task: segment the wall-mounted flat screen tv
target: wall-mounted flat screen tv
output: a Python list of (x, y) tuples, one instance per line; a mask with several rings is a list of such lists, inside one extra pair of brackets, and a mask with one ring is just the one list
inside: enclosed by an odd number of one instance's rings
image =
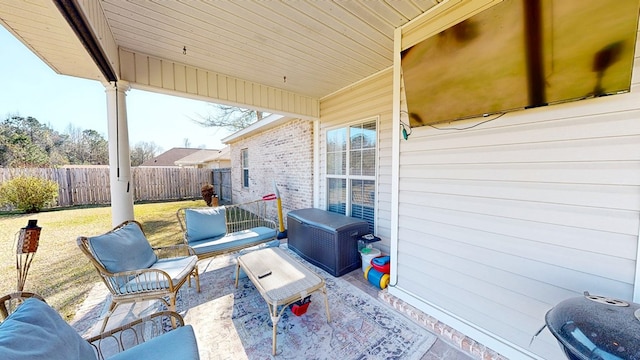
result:
[(401, 61), (407, 105), (411, 127), (434, 124), (595, 97), (628, 92), (630, 88), (639, 13), (640, 0), (505, 0), (496, 5), (403, 51)]

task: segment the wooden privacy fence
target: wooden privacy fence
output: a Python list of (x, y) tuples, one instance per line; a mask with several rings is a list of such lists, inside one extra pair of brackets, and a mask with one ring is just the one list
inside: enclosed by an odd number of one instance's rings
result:
[(214, 187), (215, 192), (218, 196), (220, 204), (232, 204), (232, 197), (231, 174), (231, 168), (222, 168), (218, 169), (213, 169), (213, 173), (212, 175), (213, 179), (212, 184)]
[[(109, 171), (108, 167), (83, 167), (81, 168), (34, 168), (16, 169), (0, 168), (0, 185), (6, 181), (19, 176), (32, 176), (47, 179), (57, 182), (59, 186), (58, 206), (64, 206), (98, 204), (110, 204), (110, 192)], [(129, 187), (133, 193), (134, 201), (172, 200), (184, 199), (201, 198), (201, 188), (203, 184), (212, 183), (212, 169), (148, 167), (137, 167), (132, 169), (132, 182)]]

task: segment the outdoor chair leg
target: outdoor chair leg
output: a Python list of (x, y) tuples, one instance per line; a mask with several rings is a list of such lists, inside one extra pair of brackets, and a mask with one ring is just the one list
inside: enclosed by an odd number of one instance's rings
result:
[(199, 271), (197, 265), (194, 270), (194, 275), (193, 275), (195, 279), (196, 285), (196, 289), (199, 294), (201, 292), (200, 287)]
[(196, 286), (196, 288), (197, 292), (201, 292), (200, 291), (199, 272), (197, 266), (196, 266), (191, 274), (188, 279), (188, 287), (191, 287), (191, 280), (193, 276)]
[(109, 319), (116, 307), (117, 307), (118, 303), (112, 300), (112, 301), (109, 306), (109, 308), (106, 314), (101, 327), (100, 332), (100, 333), (104, 332)]
[[(169, 310), (174, 312), (178, 312), (176, 310), (176, 303), (177, 291), (170, 296), (170, 303)], [(172, 317), (171, 320), (172, 328), (175, 329), (177, 328), (177, 324), (175, 320), (176, 319)]]

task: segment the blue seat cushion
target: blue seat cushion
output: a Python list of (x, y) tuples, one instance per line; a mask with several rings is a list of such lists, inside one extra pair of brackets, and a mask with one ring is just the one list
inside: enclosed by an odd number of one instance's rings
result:
[(12, 313), (5, 321), (0, 324), (0, 359), (9, 360), (28, 359), (32, 360), (45, 359), (98, 359), (91, 345), (79, 336), (73, 328), (65, 322), (57, 312), (43, 301), (33, 298), (29, 298)]
[(223, 251), (230, 248), (249, 246), (260, 242), (275, 238), (277, 230), (265, 227), (256, 227), (249, 229), (230, 233), (222, 237), (219, 237), (197, 241), (189, 244), (194, 250), (198, 254)]
[(108, 358), (108, 360), (136, 360), (143, 359), (166, 360), (189, 359), (199, 359), (199, 355), (197, 343), (193, 329), (191, 325), (185, 325), (135, 346), (113, 356)]
[[(171, 279), (173, 284), (175, 285), (191, 273), (198, 261), (197, 256), (193, 255), (191, 256), (160, 259), (149, 268), (165, 271)], [(166, 278), (156, 276), (156, 273), (151, 275), (140, 275), (132, 278), (125, 284), (119, 286), (121, 293), (128, 293), (164, 289), (169, 288), (169, 284)]]
[(227, 230), (226, 228), (225, 209), (224, 207), (215, 207), (213, 208), (203, 208), (185, 209), (186, 238), (190, 246), (192, 242), (224, 236)]
[(88, 238), (89, 247), (96, 258), (107, 270), (113, 273), (134, 270), (145, 269), (150, 267), (157, 261), (157, 257), (141, 229), (137, 223), (132, 222), (110, 233)]

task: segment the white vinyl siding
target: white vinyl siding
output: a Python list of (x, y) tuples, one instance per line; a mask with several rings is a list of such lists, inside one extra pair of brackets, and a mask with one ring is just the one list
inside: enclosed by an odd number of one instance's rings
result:
[[(454, 327), (475, 332), (481, 342), (514, 358), (565, 359), (555, 339), (546, 329), (529, 345), (532, 337), (543, 324), (546, 312), (559, 302), (587, 290), (592, 293), (632, 300), (637, 269), (638, 234), (640, 212), (640, 44), (637, 44), (632, 93), (510, 113), (490, 122), (465, 131), (440, 131), (427, 127), (414, 128), (408, 140), (400, 140), (398, 253), (397, 284), (388, 291)], [(392, 73), (390, 69), (322, 100), (319, 148), (325, 150), (324, 137), (326, 129), (341, 126), (346, 119), (363, 119), (375, 115), (380, 115), (377, 181), (377, 232), (384, 238), (391, 238), (392, 142), (391, 103)], [(320, 208), (326, 207), (326, 180), (319, 181)], [(321, 154), (317, 168), (320, 178), (325, 180), (326, 155)], [(452, 123), (456, 128), (475, 124), (473, 120)]]
[(220, 102), (240, 107), (260, 109), (266, 112), (275, 113), (308, 119), (314, 119), (318, 117), (318, 100), (314, 98), (289, 91), (232, 77), (204, 69), (191, 66), (141, 53), (119, 48), (119, 57), (122, 80), (130, 82), (133, 87), (153, 91), (167, 92), (181, 96), (218, 103)]
[[(640, 61), (637, 48), (632, 93), (510, 113), (480, 126), (463, 131), (439, 130), (428, 127), (414, 128), (410, 139), (400, 143), (398, 265), (398, 284), (392, 293), (423, 309), (438, 309), (494, 338), (546, 359), (564, 359), (556, 340), (545, 330), (529, 346), (532, 336), (543, 325), (546, 312), (561, 300), (581, 295), (583, 291), (631, 301), (634, 296), (640, 205)], [(462, 128), (478, 123), (471, 120), (441, 126)]]
[(376, 245), (388, 250), (390, 234), (391, 178), (391, 135), (392, 117), (391, 113), (392, 77), (392, 72), (390, 68), (346, 89), (321, 100), (320, 104), (321, 118), (319, 134), (319, 148), (323, 152), (319, 159), (317, 168), (319, 175), (319, 208), (327, 209), (326, 178), (326, 133), (328, 129), (365, 122), (369, 119), (378, 117), (377, 130), (377, 160), (376, 178), (375, 233), (384, 240)]

